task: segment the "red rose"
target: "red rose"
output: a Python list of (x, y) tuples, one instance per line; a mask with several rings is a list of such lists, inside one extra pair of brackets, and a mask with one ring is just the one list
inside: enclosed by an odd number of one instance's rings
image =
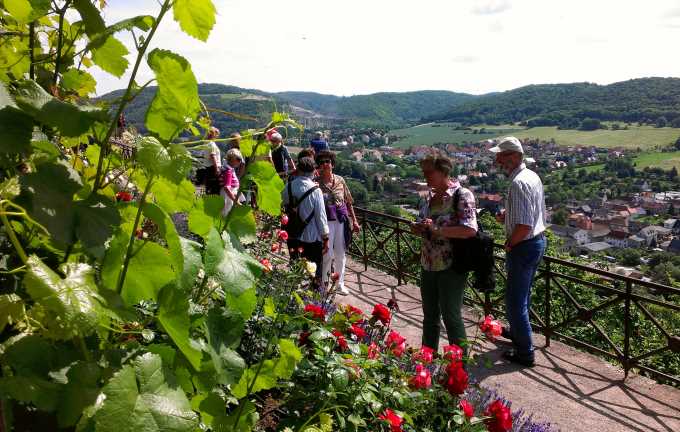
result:
[(281, 225), (285, 226), (286, 225), (288, 224), (289, 220), (288, 216), (284, 214), (281, 218)]
[(278, 236), (279, 240), (283, 241), (287, 241), (289, 237), (288, 233), (284, 230), (279, 230), (278, 232)]
[(432, 348), (426, 346), (422, 346), (418, 352), (414, 353), (413, 358), (414, 361), (420, 361), (425, 364), (429, 364), (433, 361), (434, 351)]
[(463, 357), (463, 352), (462, 348), (457, 345), (448, 345), (443, 347), (444, 358), (448, 359), (452, 361), (462, 361)]
[(367, 358), (370, 359), (377, 359), (380, 353), (380, 350), (378, 346), (375, 342), (371, 342), (371, 343), (368, 347)]
[(408, 381), (412, 388), (417, 389), (425, 389), (431, 387), (431, 373), (423, 364), (419, 364), (416, 366), (415, 375)]
[(268, 272), (272, 271), (273, 268), (269, 260), (267, 259), (261, 259), (260, 262), (264, 268), (265, 273), (266, 272)]
[(463, 412), (466, 417), (469, 418), (473, 417), (474, 413), (474, 407), (467, 400), (461, 399), (459, 404), (460, 408)]
[(281, 246), (277, 243), (273, 243), (271, 247), (271, 252), (275, 253), (279, 251), (280, 247)]
[(468, 386), (468, 375), (462, 367), (451, 367), (456, 364), (452, 363), (447, 369), (447, 378), (445, 384), (445, 386), (451, 395), (459, 395), (463, 393)]
[(325, 312), (320, 306), (311, 304), (307, 304), (304, 309), (304, 312), (307, 313), (311, 314), (313, 319), (317, 319), (321, 321), (325, 321)]
[(353, 325), (349, 328), (349, 332), (354, 335), (360, 340), (366, 337), (366, 333), (364, 329), (360, 327), (356, 324), (351, 324)]
[(486, 419), (485, 422), (489, 432), (508, 432), (512, 427), (512, 418), (510, 410), (501, 400), (496, 400), (488, 406), (484, 413), (485, 416), (491, 417), (490, 419)]
[(333, 282), (337, 282), (339, 280), (340, 276), (338, 272), (333, 272), (330, 277)]
[(389, 334), (386, 340), (386, 344), (391, 350), (394, 355), (398, 357), (401, 357), (406, 347), (406, 339), (397, 332), (393, 330)]
[(128, 193), (130, 192), (123, 191), (119, 191), (121, 192), (116, 193), (115, 197), (117, 201), (119, 201), (128, 202), (132, 200), (132, 194)]
[(389, 309), (384, 305), (379, 303), (375, 305), (372, 314), (373, 318), (380, 321), (384, 325), (389, 325), (391, 318), (391, 313)]
[(336, 338), (336, 340), (338, 347), (340, 351), (344, 351), (348, 349), (348, 344), (343, 334), (340, 330), (336, 329), (335, 328), (332, 332), (332, 333)]
[(491, 315), (486, 315), (483, 321), (479, 325), (480, 330), (485, 333), (490, 340), (494, 340), (496, 336), (497, 337), (501, 335), (502, 331), (502, 325)]
[(403, 418), (390, 409), (386, 409), (383, 413), (380, 414), (378, 418), (389, 423), (391, 428), (391, 432), (402, 432), (401, 424), (403, 423)]
[(344, 305), (343, 307), (345, 315), (349, 318), (354, 315), (356, 315), (360, 317), (363, 315), (363, 311), (360, 309), (351, 305)]

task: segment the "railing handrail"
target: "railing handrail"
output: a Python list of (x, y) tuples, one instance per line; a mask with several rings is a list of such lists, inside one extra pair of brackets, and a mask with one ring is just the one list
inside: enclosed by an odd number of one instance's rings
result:
[[(629, 276), (622, 275), (617, 273), (592, 267), (549, 255), (545, 255), (543, 258), (545, 262), (549, 262), (573, 268), (623, 282), (631, 282), (637, 285), (672, 294), (680, 295), (680, 289), (666, 285)], [(354, 208), (357, 213), (363, 213), (397, 222), (409, 224), (413, 221), (408, 219), (379, 212), (355, 206)], [(504, 245), (497, 243), (494, 245), (499, 249), (503, 249)]]
[[(680, 386), (680, 375), (670, 375), (662, 370), (647, 366), (644, 360), (657, 355), (680, 354), (680, 334), (674, 324), (667, 328), (649, 305), (660, 307), (671, 314), (680, 312), (680, 306), (673, 297), (666, 298), (663, 294), (680, 295), (680, 289), (673, 287), (628, 276), (552, 256), (545, 256), (534, 283), (543, 280), (545, 285), (542, 302), (535, 303), (543, 307), (542, 312), (530, 307), (530, 315), (535, 323), (534, 330), (544, 334), (546, 347), (550, 346), (551, 338), (557, 337), (575, 346), (584, 348), (621, 363), (626, 377), (633, 367)], [(408, 242), (419, 238), (410, 229), (411, 220), (361, 208), (354, 208), (362, 224), (361, 237), (352, 242), (350, 253), (361, 259), (366, 269), (370, 265), (383, 270), (396, 277), (399, 285), (406, 279), (418, 278), (418, 250)], [(486, 313), (503, 314), (501, 297), (493, 298), (491, 292), (480, 292), (475, 289), (471, 279), (471, 290), (465, 301), (481, 305)], [(635, 316), (639, 316), (650, 321), (658, 332), (649, 336), (655, 345), (641, 345), (633, 340)], [(622, 328), (602, 328), (595, 319), (596, 315), (611, 313), (616, 308), (622, 308)], [(564, 285), (565, 281), (596, 290), (597, 296), (583, 298), (579, 295), (580, 289), (573, 290), (571, 285)], [(591, 336), (584, 339), (568, 330), (572, 325), (583, 325), (589, 329)], [(502, 254), (497, 254), (495, 266), (499, 276), (505, 277), (499, 262), (506, 260)], [(607, 330), (614, 330), (623, 332), (614, 340)], [(560, 297), (562, 301), (553, 304), (553, 293)], [(643, 287), (642, 291), (634, 290), (634, 287)], [(408, 253), (404, 254), (404, 247), (408, 247)], [(598, 276), (586, 279), (585, 275)], [(390, 248), (388, 244), (396, 247), (396, 251)], [(368, 249), (369, 237), (372, 245)], [(495, 244), (501, 250), (503, 245)], [(553, 309), (558, 311), (553, 317)]]

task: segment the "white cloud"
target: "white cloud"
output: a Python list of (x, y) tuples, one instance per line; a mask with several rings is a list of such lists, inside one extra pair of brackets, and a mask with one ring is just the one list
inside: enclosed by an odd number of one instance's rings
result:
[[(666, 41), (678, 38), (679, 32), (663, 23), (677, 24), (663, 16), (679, 5), (678, 0), (656, 0), (649, 2), (606, 0), (515, 0), (500, 13), (482, 15), (473, 12), (473, 8), (499, 9), (506, 2), (431, 0), (419, 3), (403, 0), (346, 0), (342, 2), (321, 2), (317, 0), (297, 0), (271, 12), (272, 0), (214, 0), (219, 13), (215, 27), (206, 44), (184, 35), (168, 13), (152, 45), (173, 50), (190, 61), (199, 82), (221, 83), (270, 91), (302, 90), (341, 95), (426, 89), (440, 89), (476, 93), (505, 90), (533, 83), (588, 82), (608, 83), (644, 76), (679, 76), (680, 58), (668, 54)], [(110, 2), (106, 17), (108, 23), (143, 13), (154, 13), (158, 7), (155, 1), (117, 0)], [(99, 93), (126, 86), (127, 78), (119, 80), (102, 73), (96, 73)], [(146, 82), (152, 75), (144, 63), (137, 82)], [(121, 35), (121, 39), (133, 50), (130, 39)]]
[(492, 15), (501, 13), (506, 11), (510, 9), (512, 4), (507, 0), (479, 0), (475, 2), (475, 6), (473, 7), (472, 12), (478, 15)]

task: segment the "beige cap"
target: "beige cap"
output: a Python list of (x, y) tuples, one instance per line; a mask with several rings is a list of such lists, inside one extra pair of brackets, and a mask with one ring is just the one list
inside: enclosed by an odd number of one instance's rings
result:
[(489, 149), (492, 153), (507, 152), (516, 152), (524, 154), (523, 148), (520, 140), (515, 137), (510, 136), (506, 137), (497, 140), (497, 145)]

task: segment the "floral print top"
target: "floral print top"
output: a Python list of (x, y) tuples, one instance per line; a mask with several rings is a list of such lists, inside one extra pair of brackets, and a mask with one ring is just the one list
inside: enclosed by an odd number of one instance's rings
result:
[[(434, 226), (443, 227), (460, 225), (470, 227), (476, 231), (478, 229), (475, 206), (475, 198), (471, 191), (462, 187), (458, 181), (454, 180), (449, 183), (449, 187), (443, 197), (441, 202), (434, 206), (430, 205), (433, 194), (423, 203), (420, 209), (418, 220), (432, 219)], [(442, 271), (447, 269), (451, 266), (453, 258), (451, 239), (438, 237), (440, 238), (423, 238), (421, 250), (421, 264), (424, 270), (431, 271)], [(460, 188), (460, 197), (457, 212), (453, 208), (455, 192)]]

